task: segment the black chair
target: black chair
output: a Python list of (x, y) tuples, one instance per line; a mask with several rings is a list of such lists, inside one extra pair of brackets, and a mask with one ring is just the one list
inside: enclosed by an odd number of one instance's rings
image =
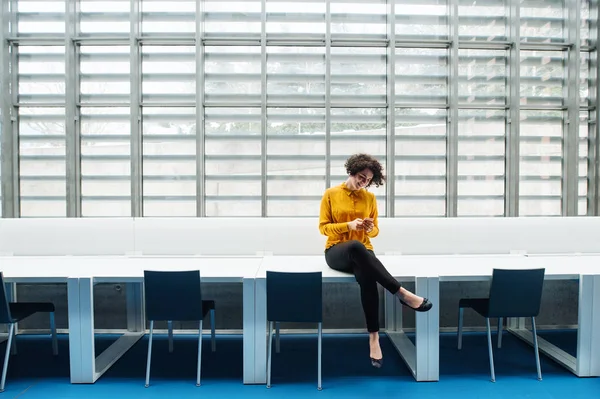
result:
[(210, 311), (211, 319), (211, 329), (212, 351), (215, 351), (215, 335), (214, 322), (215, 302), (211, 300), (202, 300), (200, 271), (144, 271), (144, 283), (145, 309), (146, 317), (150, 322), (147, 362), (145, 387), (149, 387), (154, 321), (169, 321), (169, 347), (172, 351), (172, 328), (171, 321), (199, 321), (199, 330), (197, 376), (196, 386), (200, 386), (202, 337), (202, 320)]
[(9, 359), (11, 349), (15, 349), (15, 343), (13, 339), (15, 335), (15, 324), (24, 319), (36, 313), (50, 313), (50, 323), (52, 338), (52, 347), (54, 356), (58, 355), (58, 348), (55, 321), (55, 307), (53, 303), (49, 302), (9, 302), (6, 295), (3, 273), (0, 271), (0, 323), (9, 325), (8, 338), (4, 361), (4, 365), (0, 385), (0, 392), (4, 392), (6, 378), (7, 374)]
[(538, 380), (542, 380), (535, 318), (539, 313), (545, 273), (545, 269), (515, 270), (494, 269), (491, 284), (489, 298), (464, 298), (459, 300), (458, 333), (458, 349), (462, 349), (463, 308), (471, 308), (481, 315), (486, 318), (488, 345), (491, 376), (491, 381), (495, 383), (495, 376), (491, 335), (490, 318), (498, 318), (498, 347), (501, 348), (503, 318), (516, 317), (530, 317), (531, 321)]
[(322, 333), (322, 272), (298, 273), (291, 273), (267, 271), (266, 276), (267, 308), (267, 321), (269, 322), (268, 337), (267, 382), (267, 388), (271, 387), (272, 332), (274, 327), (274, 322), (297, 322), (308, 323), (313, 322), (318, 323), (318, 389), (322, 390), (321, 377)]

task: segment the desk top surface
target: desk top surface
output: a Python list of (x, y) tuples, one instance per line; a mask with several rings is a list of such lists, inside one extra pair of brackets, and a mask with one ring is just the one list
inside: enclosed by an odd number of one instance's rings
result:
[(59, 278), (94, 278), (98, 281), (117, 281), (124, 282), (130, 279), (137, 280), (142, 279), (144, 270), (184, 271), (189, 270), (200, 270), (201, 279), (214, 280), (237, 280), (245, 278), (253, 278), (260, 265), (262, 259), (258, 257), (249, 258), (237, 257), (232, 258), (218, 257), (116, 257), (97, 257), (77, 256), (55, 257), (22, 257), (0, 257), (0, 269), (8, 279), (46, 278), (50, 279)]
[[(332, 270), (327, 266), (324, 256), (280, 256), (254, 257), (217, 257), (119, 256), (109, 257), (75, 256), (55, 256), (45, 257), (16, 256), (12, 257), (0, 257), (0, 269), (6, 279), (29, 281), (62, 281), (68, 278), (93, 278), (99, 282), (116, 282), (139, 281), (143, 276), (143, 270), (200, 270), (201, 278), (212, 282), (225, 281), (238, 281), (245, 278), (266, 278), (266, 271), (299, 272), (319, 271), (323, 273), (323, 279), (330, 281), (339, 281), (354, 280), (353, 275)], [(572, 256), (567, 259), (563, 256), (486, 255), (480, 256), (469, 255), (441, 256), (384, 256), (378, 257), (391, 274), (402, 281), (410, 281), (417, 277), (440, 277), (441, 281), (488, 280), (494, 268), (515, 269), (546, 268), (547, 278), (553, 279), (576, 278), (580, 275), (600, 275), (600, 256)]]
[[(438, 277), (442, 280), (448, 281), (475, 280), (485, 280), (490, 278), (494, 268), (503, 269), (522, 269), (545, 268), (547, 278), (552, 279), (575, 278), (583, 274), (600, 274), (600, 256), (573, 256), (565, 263), (565, 257), (551, 256), (500, 255), (496, 256), (453, 255), (451, 256), (379, 256), (378, 258), (390, 273), (396, 278), (409, 280), (418, 277)], [(329, 280), (348, 279), (354, 276), (335, 271), (328, 267), (323, 256), (300, 256), (276, 257), (265, 257), (257, 273), (255, 278), (266, 278), (266, 271), (296, 272), (301, 271), (322, 271), (324, 279)]]

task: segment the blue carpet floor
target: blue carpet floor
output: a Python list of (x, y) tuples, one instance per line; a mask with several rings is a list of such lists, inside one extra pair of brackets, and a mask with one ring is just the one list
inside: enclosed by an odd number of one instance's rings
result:
[[(462, 351), (456, 350), (456, 334), (442, 334), (440, 341), (440, 382), (417, 383), (388, 340), (382, 334), (382, 347), (384, 354), (384, 367), (378, 370), (372, 368), (368, 359), (367, 335), (325, 335), (323, 345), (323, 391), (317, 391), (316, 336), (285, 335), (281, 339), (281, 354), (274, 354), (272, 388), (267, 390), (264, 385), (246, 386), (242, 385), (242, 336), (222, 336), (217, 339), (217, 352), (211, 353), (209, 339), (203, 341), (202, 387), (195, 387), (196, 341), (193, 336), (176, 337), (173, 353), (169, 355), (166, 336), (158, 336), (153, 347), (153, 363), (150, 388), (144, 388), (147, 339), (142, 339), (93, 385), (70, 385), (69, 377), (68, 337), (60, 337), (58, 358), (52, 357), (49, 337), (19, 336), (18, 356), (11, 358), (5, 392), (0, 397), (26, 399), (51, 398), (55, 399), (72, 398), (238, 398), (404, 398), (555, 398), (559, 399), (600, 398), (600, 378), (578, 378), (544, 356), (540, 357), (544, 381), (537, 381), (534, 356), (530, 347), (508, 333), (503, 335), (503, 349), (495, 349), (496, 383), (490, 383), (486, 336), (480, 333), (467, 333), (464, 337)], [(574, 354), (576, 332), (540, 332), (541, 336)], [(97, 350), (102, 350), (115, 340), (115, 336), (104, 336), (96, 340)], [(0, 345), (0, 355), (4, 353), (5, 345)]]

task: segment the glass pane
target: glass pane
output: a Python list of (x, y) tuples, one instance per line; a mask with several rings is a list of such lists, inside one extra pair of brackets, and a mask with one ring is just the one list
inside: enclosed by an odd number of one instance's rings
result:
[(65, 121), (64, 108), (28, 108), (20, 107), (19, 112), (19, 153), (20, 205), (21, 217), (66, 217)]
[(186, 35), (190, 36), (194, 34), (196, 30), (195, 16), (196, 8), (196, 0), (171, 0), (167, 1), (155, 0), (141, 0), (142, 21), (141, 28), (143, 34), (161, 33), (162, 34), (166, 33), (178, 35)]
[(260, 38), (261, 26), (261, 0), (205, 0), (203, 3), (205, 20), (204, 25), (205, 32), (207, 37), (253, 37)]
[(259, 106), (261, 99), (261, 47), (215, 46), (206, 46), (205, 51), (205, 70), (206, 74), (205, 81), (205, 100), (207, 104), (215, 103), (219, 104), (228, 103), (255, 103)]
[(196, 95), (196, 73), (195, 46), (142, 46), (142, 102), (147, 103), (195, 103)]
[(261, 154), (261, 119), (260, 108), (206, 108), (205, 130), (206, 136), (205, 143), (206, 215), (226, 217), (239, 216), (261, 216), (261, 175), (262, 171)]
[(366, 48), (332, 47), (331, 52), (331, 104), (342, 104), (346, 106), (350, 103), (354, 105), (363, 104), (371, 105), (375, 104), (386, 105), (386, 54), (384, 48)]
[(396, 23), (395, 28), (396, 40), (408, 39), (419, 40), (419, 39), (442, 40), (447, 39), (449, 34), (447, 10), (448, 10), (448, 4), (447, 0), (395, 0), (395, 17)]
[(446, 216), (446, 167), (447, 113), (445, 109), (412, 109), (396, 108), (395, 113), (395, 198), (395, 217), (412, 216)]
[(287, 1), (283, 0), (266, 0), (266, 31), (270, 38), (301, 34), (304, 37), (311, 36), (324, 37), (326, 29), (325, 21), (326, 7), (326, 0)]
[(505, 112), (496, 110), (459, 110), (458, 143), (458, 216), (504, 216), (505, 145)]
[(590, 6), (592, 1), (596, 2), (592, 5), (597, 7), (598, 2), (594, 0), (585, 0), (581, 0), (581, 12), (580, 16), (581, 20), (580, 25), (580, 38), (582, 46), (591, 46), (590, 35), (590, 30), (593, 24), (598, 23), (594, 21), (594, 16), (590, 14)]
[(267, 102), (279, 104), (325, 104), (325, 49), (316, 47), (267, 47)]
[(79, 0), (79, 10), (80, 32), (85, 35), (119, 34), (129, 34), (131, 29), (130, 20), (130, 14), (131, 4), (130, 0)]
[(507, 101), (507, 51), (481, 50), (459, 50), (459, 101), (461, 104), (478, 105), (504, 105)]
[(131, 216), (131, 188), (130, 129), (130, 108), (81, 108), (81, 164), (82, 216), (97, 217), (103, 216), (118, 217), (124, 217)]
[(387, 6), (385, 0), (331, 0), (331, 30), (332, 40), (340, 38), (348, 39), (349, 38), (369, 39), (386, 37), (386, 12)]
[(580, 67), (580, 79), (579, 92), (580, 106), (585, 107), (590, 106), (590, 100), (589, 96), (590, 88), (590, 53), (588, 52), (580, 52), (580, 59), (581, 60)]
[(520, 33), (522, 42), (542, 42), (547, 43), (564, 42), (566, 37), (565, 20), (567, 14), (563, 0), (546, 0), (542, 1), (536, 0), (522, 0), (520, 3)]
[(130, 50), (129, 46), (80, 46), (80, 81), (81, 103), (92, 103), (127, 104), (130, 100)]
[[(367, 153), (375, 157), (385, 168), (386, 164), (386, 114), (383, 108), (336, 108), (331, 110), (331, 182), (332, 186), (340, 184), (347, 179), (347, 173), (344, 166), (346, 159), (350, 156), (357, 153)], [(386, 214), (385, 200), (386, 196), (385, 186), (376, 187), (372, 186), (368, 189), (376, 195), (378, 204), (379, 216), (383, 218)]]
[(578, 167), (578, 207), (577, 214), (581, 216), (586, 216), (588, 210), (587, 205), (588, 183), (588, 173), (589, 151), (589, 124), (588, 111), (580, 112), (579, 136), (578, 155), (579, 160)]
[(448, 51), (445, 49), (432, 49), (396, 48), (395, 81), (395, 98), (396, 104), (427, 104), (446, 105), (448, 96)]
[(196, 216), (196, 147), (196, 123), (194, 107), (182, 108), (161, 108), (143, 107), (143, 194), (144, 216)]
[(459, 0), (458, 4), (459, 26), (459, 32), (460, 40), (481, 41), (489, 42), (494, 41), (506, 41), (508, 33), (506, 24), (507, 18), (507, 6), (505, 0), (485, 0), (481, 1), (463, 0)]
[(19, 34), (28, 34), (32, 35), (49, 34), (65, 34), (65, 0), (60, 1), (52, 0), (28, 1), (16, 0), (17, 10), (17, 30)]
[(65, 51), (63, 46), (22, 46), (18, 46), (18, 62), (17, 66), (18, 70), (18, 92), (19, 102), (27, 103), (46, 104), (64, 104), (65, 100)]
[(321, 198), (325, 189), (326, 159), (325, 124), (325, 109), (297, 108), (287, 108), (285, 109), (268, 109), (267, 119), (267, 216), (309, 216), (313, 217), (318, 215)]
[(561, 111), (521, 111), (520, 142), (520, 157), (519, 216), (560, 216), (562, 212), (562, 182), (563, 120)]
[(565, 53), (558, 51), (521, 51), (520, 58), (520, 89), (521, 105), (540, 106), (562, 106), (564, 102), (564, 95), (563, 91), (565, 71)]

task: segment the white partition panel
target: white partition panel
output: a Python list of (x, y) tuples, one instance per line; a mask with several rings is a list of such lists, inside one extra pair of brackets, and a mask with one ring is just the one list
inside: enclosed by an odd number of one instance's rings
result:
[(266, 219), (256, 218), (137, 218), (134, 225), (135, 231), (135, 252), (141, 255), (256, 255), (264, 246), (263, 225)]
[(431, 254), (504, 254), (514, 252), (537, 253), (551, 253), (600, 252), (600, 243), (595, 237), (595, 232), (600, 231), (600, 218), (575, 217), (537, 218), (528, 217), (524, 218), (394, 218), (380, 219), (380, 235), (373, 240), (376, 253)]
[(323, 255), (325, 249), (326, 237), (320, 234), (319, 229), (319, 222), (318, 218), (266, 218), (261, 224), (263, 225), (265, 238), (265, 252), (269, 254), (278, 255)]
[[(127, 254), (176, 256), (203, 255), (227, 256), (267, 254), (278, 255), (323, 255), (326, 237), (319, 233), (317, 218), (60, 218), (24, 218), (20, 219), (0, 219), (0, 255), (28, 255), (32, 256), (71, 255), (123, 255)], [(514, 253), (545, 254), (600, 253), (600, 242), (596, 237), (600, 227), (599, 217), (528, 217), (524, 218), (379, 218), (380, 234), (372, 240), (376, 254), (433, 255), (456, 254), (503, 254)]]
[(20, 219), (0, 219), (0, 254), (21, 256), (84, 255), (125, 255), (134, 249), (133, 218), (22, 218)]

